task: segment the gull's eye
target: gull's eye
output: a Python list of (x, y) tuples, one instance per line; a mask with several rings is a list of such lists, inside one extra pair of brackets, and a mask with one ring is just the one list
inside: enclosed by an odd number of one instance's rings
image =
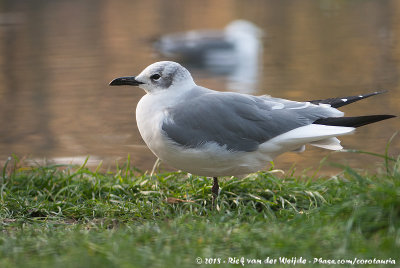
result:
[(158, 74), (152, 74), (154, 75), (150, 76), (151, 79), (156, 81), (160, 79), (162, 77)]

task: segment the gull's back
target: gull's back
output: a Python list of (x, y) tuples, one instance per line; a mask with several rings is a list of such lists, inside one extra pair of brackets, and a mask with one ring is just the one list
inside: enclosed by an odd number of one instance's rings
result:
[(274, 98), (258, 97), (236, 93), (211, 92), (204, 93), (186, 99), (173, 107), (167, 107), (168, 119), (163, 122), (162, 129), (169, 138), (184, 148), (197, 148), (212, 142), (228, 150), (249, 152), (256, 151), (260, 145), (277, 136), (299, 127), (311, 124), (318, 119), (334, 116), (343, 116), (342, 112), (327, 106), (314, 105), (310, 103), (297, 102)]

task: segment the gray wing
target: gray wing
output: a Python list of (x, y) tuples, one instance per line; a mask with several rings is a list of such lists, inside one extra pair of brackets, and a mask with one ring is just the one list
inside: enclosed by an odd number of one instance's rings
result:
[(296, 128), (313, 123), (317, 119), (335, 116), (342, 116), (341, 112), (326, 105), (320, 106), (304, 102), (297, 102), (280, 99), (264, 97), (258, 97), (235, 93), (224, 93), (218, 92), (201, 95), (188, 100), (168, 110), (168, 119), (163, 122), (162, 129), (168, 137), (178, 144), (188, 148), (195, 148), (209, 142), (214, 142), (233, 151), (255, 151), (259, 145), (274, 137)]

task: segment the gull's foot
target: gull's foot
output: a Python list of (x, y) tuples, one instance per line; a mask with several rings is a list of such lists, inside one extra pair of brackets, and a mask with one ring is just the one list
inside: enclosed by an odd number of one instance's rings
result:
[(213, 177), (213, 185), (211, 190), (212, 192), (212, 207), (213, 209), (216, 208), (216, 200), (219, 194), (219, 186), (217, 177)]

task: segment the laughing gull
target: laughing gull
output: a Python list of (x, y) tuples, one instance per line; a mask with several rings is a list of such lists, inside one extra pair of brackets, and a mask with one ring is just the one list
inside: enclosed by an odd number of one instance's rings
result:
[(351, 134), (357, 127), (393, 117), (393, 115), (374, 115), (351, 117), (343, 117), (343, 113), (335, 108), (381, 93), (377, 92), (365, 95), (300, 102), (266, 96), (256, 96), (231, 92), (220, 92), (196, 85), (189, 71), (176, 62), (162, 61), (150, 65), (137, 76), (115, 78), (110, 82), (110, 86), (128, 85), (141, 87), (147, 94), (141, 98), (136, 109), (136, 119), (141, 136), (149, 148), (158, 158), (176, 168), (197, 175), (213, 177), (214, 181), (212, 189), (213, 202), (218, 195), (219, 189), (217, 176), (243, 175), (261, 170), (278, 155), (288, 151), (303, 151), (307, 144), (331, 150), (341, 150), (342, 146), (336, 136)]
[(167, 34), (162, 36), (154, 45), (155, 49), (161, 54), (166, 57), (178, 59), (192, 68), (198, 68), (202, 70), (210, 72), (214, 75), (221, 75), (226, 78), (227, 89), (243, 93), (253, 93), (259, 80), (262, 63), (262, 51), (263, 49), (262, 38), (264, 34), (262, 30), (250, 21), (244, 20), (235, 20), (230, 23), (222, 30), (193, 30), (185, 32)]

